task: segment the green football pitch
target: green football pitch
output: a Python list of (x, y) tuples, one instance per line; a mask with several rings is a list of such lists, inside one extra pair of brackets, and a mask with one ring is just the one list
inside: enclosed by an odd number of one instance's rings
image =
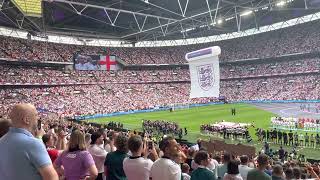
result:
[[(200, 133), (200, 124), (209, 124), (223, 120), (227, 122), (237, 122), (250, 123), (255, 126), (249, 128), (249, 132), (253, 139), (253, 143), (250, 144), (256, 147), (257, 150), (260, 150), (262, 146), (261, 144), (257, 142), (257, 137), (255, 134), (255, 128), (261, 128), (268, 129), (270, 125), (270, 118), (277, 115), (270, 112), (260, 109), (259, 109), (252, 105), (248, 104), (221, 104), (219, 105), (214, 105), (199, 107), (194, 107), (189, 109), (185, 109), (177, 110), (173, 112), (166, 111), (162, 111), (145, 113), (139, 113), (126, 115), (122, 115), (88, 120), (91, 122), (95, 122), (103, 124), (110, 122), (110, 121), (123, 123), (125, 128), (132, 130), (142, 130), (142, 119), (154, 120), (158, 120), (173, 121), (179, 124), (179, 127), (184, 128), (185, 126), (188, 130), (188, 135), (182, 138), (194, 143), (199, 138), (204, 139), (208, 139), (211, 137)], [(299, 149), (299, 153), (304, 154), (308, 157), (311, 158), (319, 159), (318, 153), (319, 151), (308, 148)], [(231, 108), (236, 108), (236, 116), (231, 116)], [(276, 145), (271, 145), (271, 148), (277, 149), (280, 147)], [(291, 151), (291, 147), (286, 147), (287, 151)], [(229, 141), (229, 143), (237, 143), (235, 142)]]

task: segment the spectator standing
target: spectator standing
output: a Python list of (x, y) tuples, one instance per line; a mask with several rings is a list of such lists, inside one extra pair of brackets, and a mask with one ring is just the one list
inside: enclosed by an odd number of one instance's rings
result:
[(104, 171), (106, 176), (108, 180), (125, 180), (127, 179), (125, 173), (123, 169), (123, 162), (126, 157), (127, 157), (128, 149), (127, 142), (128, 144), (128, 137), (123, 134), (119, 134), (116, 138), (115, 141), (115, 145), (117, 149), (117, 150), (113, 152), (109, 152), (106, 157), (106, 159), (104, 163), (105, 171)]
[(52, 134), (45, 134), (42, 136), (42, 140), (45, 145), (46, 148), (52, 162), (54, 163), (57, 158), (59, 154), (59, 150), (55, 148), (54, 143), (54, 139)]
[(298, 167), (294, 167), (293, 169), (293, 173), (294, 179), (298, 179), (297, 180), (301, 179), (302, 173), (300, 168)]
[(243, 180), (243, 179), (239, 173), (239, 170), (238, 165), (239, 165), (238, 161), (235, 160), (231, 160), (228, 164), (227, 169), (227, 173), (224, 175), (223, 180)]
[[(138, 135), (134, 135), (129, 138), (128, 143), (128, 147), (132, 155), (132, 156), (125, 158), (123, 162), (123, 168), (125, 173), (128, 180), (149, 180), (151, 168), (153, 164), (153, 162), (149, 159), (147, 159), (148, 154), (148, 148), (153, 152), (151, 153), (156, 154), (156, 150), (155, 150), (154, 146), (150, 147), (147, 147), (146, 142), (143, 142), (142, 137)], [(143, 152), (143, 156), (142, 158), (142, 154)]]
[(284, 174), (282, 166), (277, 164), (277, 166), (276, 164), (273, 168), (272, 175), (272, 180), (284, 180), (283, 174)]
[(266, 168), (268, 165), (268, 156), (264, 154), (260, 154), (257, 160), (258, 166), (257, 168), (252, 170), (248, 172), (247, 180), (271, 180), (271, 177), (264, 172)]
[(218, 167), (217, 172), (218, 180), (223, 178), (225, 174), (226, 172), (227, 174), (227, 169), (228, 163), (229, 163), (231, 159), (231, 155), (227, 152), (226, 151), (223, 155), (222, 159), (223, 163), (224, 164), (220, 164)]
[(182, 164), (181, 168), (182, 172), (182, 180), (190, 180), (191, 178), (190, 174), (189, 176), (190, 167), (187, 163), (183, 163), (185, 164)]
[(288, 168), (284, 171), (285, 175), (285, 180), (289, 180), (294, 179), (293, 170), (292, 168)]
[(180, 166), (174, 160), (179, 154), (179, 148), (178, 144), (174, 138), (170, 136), (168, 136), (163, 139), (160, 143), (160, 148), (164, 155), (156, 161), (154, 163), (151, 169), (151, 174), (152, 180), (180, 180), (182, 175)]
[(1, 119), (0, 122), (0, 138), (6, 134), (8, 132), (11, 125), (11, 122), (9, 120), (5, 119)]
[(84, 132), (83, 134), (80, 130), (76, 130), (71, 133), (71, 134), (67, 150), (61, 153), (61, 154), (57, 159), (55, 162), (55, 167), (60, 175), (65, 177), (66, 179), (71, 180), (88, 179), (93, 180), (97, 177), (98, 173), (95, 163), (90, 153), (86, 150), (86, 146), (84, 136)]
[(197, 169), (192, 172), (191, 176), (191, 180), (216, 180), (214, 173), (212, 171), (208, 170), (207, 165), (208, 167), (210, 159), (208, 154), (206, 151), (200, 150), (202, 151), (197, 152), (194, 159), (197, 164), (199, 165)]
[(103, 146), (104, 138), (103, 139), (103, 134), (98, 131), (97, 132), (93, 132), (91, 136), (91, 141), (90, 145), (88, 149), (89, 153), (91, 154), (93, 158), (98, 171), (98, 177), (95, 179), (98, 180), (103, 180), (104, 170), (104, 162), (106, 158), (107, 154)]
[(38, 113), (36, 109), (33, 105), (29, 104), (19, 104), (14, 106), (9, 115), (12, 122), (12, 126), (9, 131), (0, 140), (0, 152), (1, 156), (0, 165), (0, 173), (1, 179), (12, 180), (16, 180), (20, 179), (27, 180), (36, 180), (40, 179), (53, 180), (58, 180), (57, 174), (53, 167), (49, 156), (43, 143), (38, 139), (34, 138), (33, 134), (36, 134), (38, 130)]
[(249, 159), (247, 155), (244, 155), (240, 157), (240, 163), (241, 163), (238, 168), (239, 168), (239, 172), (243, 180), (247, 180), (247, 176), (249, 171), (253, 169), (254, 168), (249, 167), (248, 164)]

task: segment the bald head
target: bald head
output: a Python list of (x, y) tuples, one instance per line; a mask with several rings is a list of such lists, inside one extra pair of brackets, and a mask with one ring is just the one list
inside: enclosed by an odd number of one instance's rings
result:
[(29, 129), (32, 128), (36, 127), (37, 123), (37, 116), (38, 114), (36, 109), (32, 104), (28, 104), (24, 103), (25, 104), (18, 104), (13, 107), (9, 115), (12, 122), (12, 126), (16, 127)]

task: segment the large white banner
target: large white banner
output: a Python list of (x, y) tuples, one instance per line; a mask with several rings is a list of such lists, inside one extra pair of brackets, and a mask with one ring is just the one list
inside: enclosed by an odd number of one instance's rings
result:
[(189, 63), (190, 75), (191, 81), (191, 85), (190, 98), (205, 97), (219, 97), (220, 80), (219, 57), (220, 53), (221, 55), (221, 50), (219, 46), (215, 46), (213, 47), (207, 48), (192, 52), (186, 54), (186, 59)]

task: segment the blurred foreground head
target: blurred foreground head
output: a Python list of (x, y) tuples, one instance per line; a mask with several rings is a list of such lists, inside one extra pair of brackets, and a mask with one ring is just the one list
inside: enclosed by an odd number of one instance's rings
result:
[(10, 121), (7, 119), (0, 119), (0, 138), (8, 132), (11, 125), (11, 121)]

